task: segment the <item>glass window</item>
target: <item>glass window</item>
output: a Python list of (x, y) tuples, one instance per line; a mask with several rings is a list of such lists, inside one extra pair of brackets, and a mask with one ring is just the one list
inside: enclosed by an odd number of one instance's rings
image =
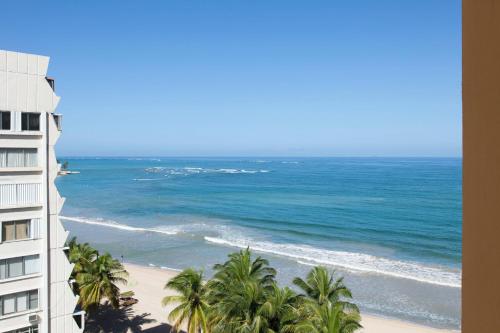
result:
[(34, 167), (38, 165), (37, 150), (36, 148), (31, 148), (33, 149), (24, 149), (24, 162), (25, 162), (24, 166), (27, 167)]
[(38, 165), (37, 150), (36, 148), (0, 148), (0, 167), (34, 167)]
[(11, 149), (7, 149), (7, 167), (18, 167), (23, 166), (24, 162), (24, 154), (23, 149), (15, 149), (9, 148)]
[(38, 309), (38, 290), (30, 290), (32, 291), (22, 292), (8, 295), (0, 296), (0, 315), (5, 315), (13, 313), (25, 311), (29, 309)]
[(0, 130), (10, 130), (11, 126), (11, 112), (4, 111), (0, 111)]
[(38, 113), (22, 113), (21, 118), (21, 129), (24, 131), (39, 131), (40, 129), (40, 114)]
[(33, 290), (29, 292), (29, 309), (34, 309), (38, 308), (38, 290)]
[(30, 238), (30, 226), (31, 220), (21, 220), (19, 221), (10, 221), (2, 223), (2, 241), (7, 241), (20, 240)]
[(28, 309), (28, 294), (26, 293), (18, 293), (17, 296), (16, 300), (17, 302), (17, 307), (16, 312), (20, 312), (25, 311)]
[(37, 273), (41, 272), (40, 271), (40, 266), (39, 255), (31, 255), (33, 256), (28, 256), (24, 257), (24, 274), (27, 275)]
[(30, 122), (29, 126), (30, 130), (37, 131), (41, 130), (40, 129), (40, 114), (31, 114), (30, 118)]
[(29, 256), (19, 257), (0, 260), (0, 280), (3, 279), (14, 278), (20, 276), (34, 274), (40, 272), (40, 262), (39, 255), (31, 255)]
[(3, 315), (13, 313), (15, 312), (16, 294), (12, 294), (14, 295), (8, 295), (2, 296), (2, 313)]
[(6, 260), (0, 260), (0, 279), (6, 279), (7, 274), (6, 269)]
[(38, 325), (33, 326), (27, 327), (20, 329), (14, 330), (6, 332), (7, 333), (37, 333), (39, 332), (38, 327)]
[(15, 223), (13, 222), (4, 222), (2, 225), (2, 241), (8, 241), (15, 240)]
[(12, 278), (24, 275), (23, 274), (23, 260), (22, 256), (17, 258), (11, 258), (7, 260), (8, 264), (7, 266), (8, 278)]
[(29, 119), (28, 118), (28, 113), (22, 113), (21, 117), (22, 119), (20, 120), (22, 120), (21, 124), (22, 124), (21, 128), (24, 132), (24, 130), (28, 130)]
[(16, 224), (16, 239), (24, 239), (29, 238), (29, 221), (17, 221)]

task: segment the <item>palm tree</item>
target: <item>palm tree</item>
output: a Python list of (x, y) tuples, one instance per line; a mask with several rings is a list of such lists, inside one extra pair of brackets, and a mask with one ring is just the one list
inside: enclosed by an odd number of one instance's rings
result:
[(187, 333), (204, 332), (209, 332), (207, 322), (207, 315), (209, 307), (206, 299), (207, 295), (207, 289), (203, 280), (203, 272), (192, 269), (186, 269), (172, 279), (165, 285), (165, 289), (169, 288), (176, 291), (181, 295), (169, 296), (164, 297), (162, 301), (163, 306), (173, 303), (179, 303), (169, 314), (168, 319), (175, 322), (173, 328), (174, 332), (178, 332), (182, 324), (187, 321)]
[(358, 313), (359, 310), (355, 304), (345, 301), (345, 299), (352, 299), (352, 292), (347, 288), (343, 282), (343, 277), (336, 279), (334, 278), (335, 272), (330, 273), (325, 267), (317, 266), (312, 269), (307, 275), (306, 280), (296, 277), (293, 281), (293, 283), (304, 291), (306, 297), (317, 302), (320, 306), (328, 302), (334, 304), (342, 304), (344, 309), (348, 309)]
[(270, 267), (268, 261), (260, 257), (253, 260), (249, 248), (229, 255), (229, 260), (222, 264), (214, 265), (215, 275), (208, 283), (209, 293), (209, 301), (211, 308), (209, 321), (214, 333), (253, 332), (268, 332), (269, 324), (264, 314), (259, 309), (266, 301), (267, 293), (274, 288), (276, 271)]
[(350, 313), (345, 313), (342, 304), (333, 304), (328, 302), (321, 305), (310, 301), (306, 306), (306, 310), (305, 311), (309, 313), (309, 317), (305, 320), (295, 326), (292, 332), (299, 333), (351, 333), (363, 327), (359, 324), (360, 318), (359, 314), (354, 312)]
[(113, 307), (117, 308), (119, 304), (120, 288), (116, 285), (119, 283), (125, 284), (127, 282), (126, 278), (128, 275), (123, 266), (118, 260), (112, 258), (110, 254), (106, 253), (103, 255), (97, 256), (95, 260), (87, 264), (84, 264), (82, 272), (78, 273), (76, 278), (80, 291), (80, 296), (79, 303), (86, 311), (91, 311), (98, 307), (103, 299), (107, 299)]
[(276, 274), (276, 270), (269, 266), (268, 260), (258, 257), (252, 261), (251, 250), (248, 248), (228, 255), (229, 260), (222, 264), (217, 264), (213, 267), (216, 272), (215, 279), (227, 279), (229, 278), (235, 281), (245, 282), (250, 280), (255, 281), (265, 286), (273, 286)]
[(260, 307), (259, 312), (261, 314), (265, 317), (268, 323), (270, 332), (282, 333), (289, 332), (293, 332), (297, 324), (298, 323), (305, 319), (301, 309), (303, 303), (302, 299), (293, 291), (289, 287), (280, 288), (275, 284), (271, 292), (268, 292), (265, 303)]
[(204, 284), (202, 272), (188, 268), (166, 284), (165, 288), (171, 288), (179, 293), (175, 296), (168, 296), (163, 299), (163, 306), (173, 303), (177, 306), (170, 313), (168, 319), (174, 323), (174, 331), (179, 331), (180, 327), (187, 323), (188, 333), (206, 332), (210, 333), (352, 333), (361, 327), (359, 311), (357, 306), (345, 300), (352, 298), (351, 292), (344, 284), (342, 278), (335, 279), (333, 274), (323, 267), (316, 267), (309, 272), (305, 280), (296, 277), (293, 282), (303, 290), (304, 294), (298, 295), (288, 287), (279, 288), (275, 280), (276, 272), (265, 259), (258, 257), (253, 259), (249, 248), (228, 255), (229, 259), (225, 263), (214, 265), (215, 274), (212, 279)]
[(68, 242), (69, 252), (69, 261), (75, 265), (72, 274), (72, 278), (75, 278), (77, 274), (83, 271), (85, 266), (86, 266), (92, 262), (96, 259), (98, 255), (98, 251), (90, 246), (88, 243), (78, 243), (75, 236)]
[(356, 305), (345, 300), (353, 298), (351, 292), (343, 282), (343, 278), (334, 278), (335, 272), (330, 272), (324, 267), (318, 266), (313, 268), (308, 274), (305, 280), (297, 277), (292, 282), (304, 291), (305, 295), (301, 295), (306, 301), (302, 310), (307, 319), (295, 327), (295, 333), (309, 332), (316, 333), (351, 333), (361, 327), (359, 323), (360, 319), (359, 310)]
[(69, 261), (75, 265), (73, 269), (70, 277), (73, 282), (72, 286), (74, 293), (80, 295), (80, 289), (77, 280), (78, 275), (84, 271), (85, 267), (89, 265), (96, 259), (98, 255), (98, 251), (93, 248), (87, 243), (78, 243), (75, 236), (69, 240), (67, 244), (69, 248)]

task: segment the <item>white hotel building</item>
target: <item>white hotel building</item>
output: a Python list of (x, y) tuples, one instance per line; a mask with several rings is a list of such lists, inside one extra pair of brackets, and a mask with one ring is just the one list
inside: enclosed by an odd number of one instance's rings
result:
[(83, 332), (83, 313), (75, 310), (78, 298), (73, 292), (69, 278), (73, 265), (69, 263), (66, 252), (65, 243), (68, 235), (59, 220), (58, 215), (64, 203), (54, 184), (59, 168), (53, 148), (61, 133), (61, 115), (54, 113), (60, 98), (54, 93), (54, 81), (47, 76), (49, 57), (0, 50), (0, 333), (72, 333)]

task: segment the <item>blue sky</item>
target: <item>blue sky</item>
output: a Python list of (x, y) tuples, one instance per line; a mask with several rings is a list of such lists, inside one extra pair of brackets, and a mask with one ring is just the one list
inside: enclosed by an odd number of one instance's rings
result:
[(2, 19), (0, 23), (0, 48), (51, 56), (50, 74), (56, 78), (56, 91), (62, 98), (58, 111), (64, 114), (64, 133), (58, 144), (59, 155), (118, 155), (303, 156), (461, 156), (461, 42), (460, 1), (439, 0), (401, 1), (346, 1), (122, 1), (2, 1)]

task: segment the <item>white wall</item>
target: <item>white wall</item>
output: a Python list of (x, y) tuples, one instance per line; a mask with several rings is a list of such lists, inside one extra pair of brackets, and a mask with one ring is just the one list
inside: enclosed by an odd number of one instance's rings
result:
[[(0, 50), (0, 111), (11, 111), (11, 130), (0, 130), (0, 148), (37, 148), (37, 164), (28, 168), (17, 164), (3, 169), (0, 162), (0, 222), (21, 219), (33, 219), (33, 239), (20, 241), (0, 243), (0, 258), (18, 257), (27, 254), (40, 254), (41, 274), (34, 276), (15, 278), (11, 281), (0, 281), (0, 296), (16, 291), (39, 288), (39, 310), (0, 318), (0, 333), (29, 326), (28, 314), (36, 313), (40, 318), (39, 333), (47, 333), (51, 327), (53, 333), (81, 333), (72, 317), (77, 301), (67, 281), (73, 267), (68, 261), (63, 248), (68, 235), (57, 217), (64, 201), (60, 196), (54, 184), (58, 169), (54, 150), (54, 146), (60, 135), (52, 115), (59, 101), (46, 79), (49, 57), (33, 55)], [(40, 131), (21, 131), (21, 112), (33, 112), (40, 113)], [(50, 307), (50, 317), (47, 311)]]

